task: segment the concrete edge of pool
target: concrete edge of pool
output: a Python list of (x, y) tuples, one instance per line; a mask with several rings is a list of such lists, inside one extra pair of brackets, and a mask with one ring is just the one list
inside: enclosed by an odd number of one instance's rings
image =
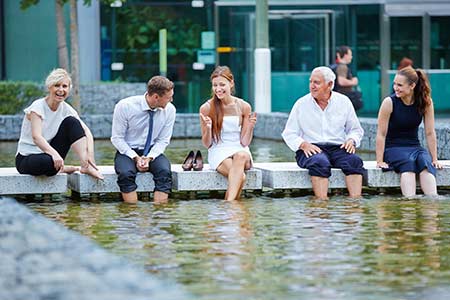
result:
[[(10, 195), (63, 194), (70, 190), (72, 195), (86, 194), (119, 193), (118, 186), (116, 182), (117, 178), (113, 166), (99, 166), (100, 170), (105, 175), (105, 180), (97, 180), (87, 175), (76, 172), (72, 174), (59, 174), (50, 177), (19, 174), (15, 168), (0, 168), (0, 195)], [(253, 168), (247, 172), (247, 179), (243, 190), (282, 189), (311, 189), (310, 177), (307, 170), (299, 168), (295, 162), (277, 162), (273, 163), (255, 163)], [(227, 179), (211, 169), (206, 164), (203, 171), (183, 171), (180, 164), (173, 164), (172, 169), (173, 191), (178, 192), (221, 191), (227, 189)], [(400, 176), (394, 172), (384, 172), (376, 166), (375, 161), (365, 161), (364, 165), (368, 175), (364, 177), (364, 186), (371, 188), (392, 188), (400, 186)], [(442, 161), (444, 168), (437, 171), (437, 187), (450, 187), (450, 160)], [(154, 187), (152, 175), (148, 173), (139, 173), (136, 181), (138, 185), (138, 192), (152, 192)], [(345, 177), (342, 171), (338, 169), (332, 169), (332, 175), (330, 179), (330, 188), (345, 188)]]

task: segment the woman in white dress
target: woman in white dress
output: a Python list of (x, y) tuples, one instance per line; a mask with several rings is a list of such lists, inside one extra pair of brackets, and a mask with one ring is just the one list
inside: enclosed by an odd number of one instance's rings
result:
[(221, 174), (228, 178), (228, 187), (225, 196), (225, 200), (234, 200), (239, 199), (246, 178), (244, 171), (250, 169), (252, 165), (252, 157), (248, 147), (253, 137), (253, 132), (256, 121), (256, 113), (251, 114), (251, 108), (250, 104), (243, 100), (232, 95), (234, 88), (234, 82), (233, 75), (227, 66), (218, 66), (211, 75), (212, 89), (213, 97), (204, 103), (200, 108), (200, 116), (202, 136), (202, 143), (208, 150), (208, 161), (211, 169), (217, 170)]

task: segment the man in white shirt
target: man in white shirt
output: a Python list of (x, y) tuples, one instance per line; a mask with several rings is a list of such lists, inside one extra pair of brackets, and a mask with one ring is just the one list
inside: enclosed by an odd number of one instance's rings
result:
[(362, 188), (362, 176), (365, 172), (362, 161), (355, 153), (355, 148), (359, 146), (364, 132), (360, 124), (350, 100), (344, 95), (332, 91), (336, 74), (328, 67), (317, 67), (311, 72), (309, 87), (311, 92), (298, 100), (293, 107), (282, 135), (285, 142), (296, 154), (297, 164), (301, 167), (309, 170), (314, 193), (318, 199), (327, 199), (328, 179), (331, 175), (331, 168), (341, 168), (346, 176), (346, 182), (350, 197), (355, 198), (360, 197)]
[(147, 84), (147, 92), (143, 95), (134, 96), (123, 99), (116, 104), (113, 117), (111, 142), (117, 150), (114, 164), (118, 177), (117, 181), (124, 201), (128, 203), (136, 203), (138, 199), (136, 191), (137, 187), (135, 181), (137, 172), (152, 172), (155, 183), (154, 198), (155, 203), (166, 203), (172, 186), (171, 168), (170, 163), (163, 153), (170, 141), (175, 121), (176, 110), (173, 104), (174, 83), (162, 76), (153, 76)]

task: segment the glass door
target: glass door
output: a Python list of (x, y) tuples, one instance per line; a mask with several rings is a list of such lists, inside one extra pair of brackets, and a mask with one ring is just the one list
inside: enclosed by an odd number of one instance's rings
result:
[(269, 11), (270, 46), (272, 55), (272, 71), (296, 72), (300, 71), (305, 72), (310, 71), (317, 66), (329, 64), (330, 43), (329, 24), (329, 14), (323, 13), (309, 13), (295, 12)]
[(272, 110), (286, 112), (290, 111), (294, 102), (300, 97), (309, 92), (309, 77), (311, 70), (318, 66), (329, 65), (330, 49), (331, 40), (330, 35), (330, 17), (333, 12), (327, 11), (269, 11), (269, 40), (271, 52), (272, 84)]

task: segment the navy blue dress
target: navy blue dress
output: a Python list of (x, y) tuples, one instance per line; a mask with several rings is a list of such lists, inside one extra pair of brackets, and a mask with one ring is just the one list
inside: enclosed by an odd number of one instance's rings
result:
[(392, 94), (390, 97), (392, 99), (393, 109), (389, 121), (385, 144), (384, 159), (391, 169), (398, 173), (413, 172), (417, 174), (427, 168), (430, 173), (436, 176), (436, 169), (432, 164), (432, 160), (431, 156), (427, 150), (421, 146), (418, 137), (418, 129), (424, 116), (419, 111), (416, 103), (409, 105), (405, 105), (401, 99)]

